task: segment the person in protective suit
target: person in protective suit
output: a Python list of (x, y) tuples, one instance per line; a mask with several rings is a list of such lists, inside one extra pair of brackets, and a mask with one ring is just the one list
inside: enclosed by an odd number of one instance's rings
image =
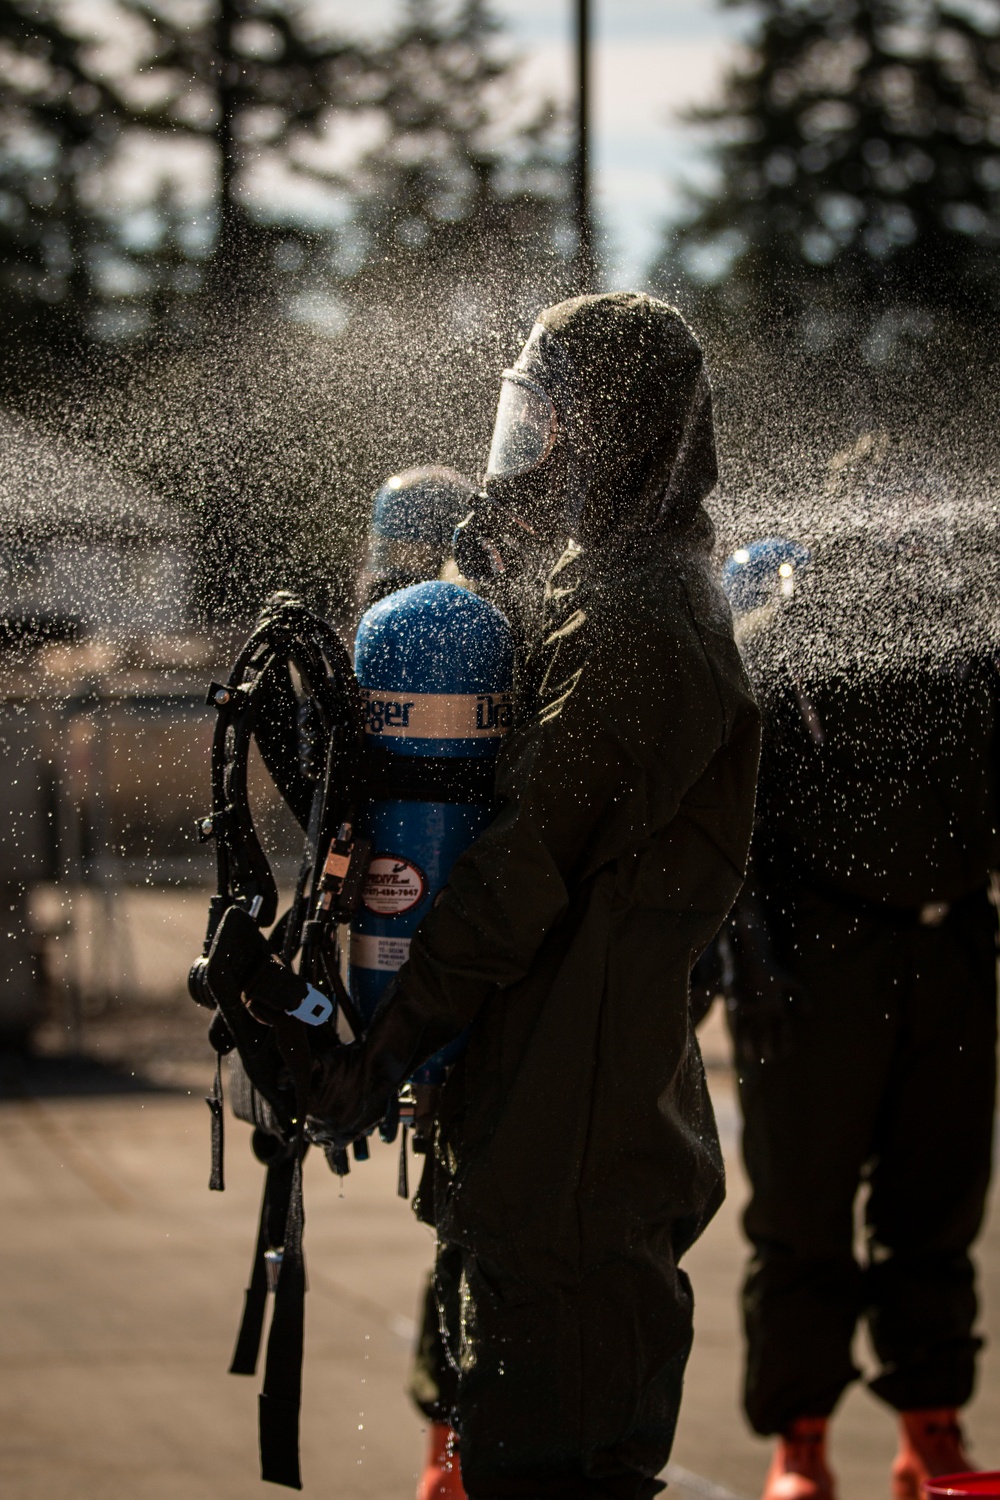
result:
[[(744, 1223), (753, 1251), (742, 1297), (747, 1344), (744, 1406), (756, 1432), (779, 1437), (764, 1500), (831, 1500), (836, 1487), (824, 1454), (828, 1421), (845, 1387), (859, 1376), (851, 1354), (856, 1325), (864, 1317), (880, 1368), (870, 1388), (899, 1414), (901, 1442), (891, 1475), (895, 1500), (920, 1500), (927, 1477), (971, 1468), (958, 1415), (972, 1393), (977, 1349), (975, 1278), (969, 1252), (982, 1221), (990, 1174), (995, 1092), (997, 919), (988, 888), (998, 854), (997, 669), (990, 656), (956, 648), (893, 656), (889, 620), (860, 623), (882, 643), (873, 662), (836, 649), (808, 675), (788, 642), (829, 630), (849, 584), (860, 601), (867, 576), (898, 627), (905, 609), (906, 537), (880, 555), (865, 539), (845, 540), (814, 557), (796, 544), (771, 537), (733, 554), (723, 576), (764, 714), (764, 740), (751, 873), (727, 927), (734, 977), (731, 1005), (744, 1123), (743, 1149), (752, 1192)], [(914, 595), (926, 619), (935, 617), (926, 542), (918, 541)], [(864, 1185), (867, 1254), (860, 1265), (854, 1251), (854, 1201)]]
[[(361, 576), (359, 593), (364, 610), (396, 590), (459, 571), (452, 555), (455, 530), (472, 510), (477, 488), (454, 469), (427, 466), (410, 469), (391, 477), (378, 490), (373, 503), (366, 560)], [(408, 1394), (429, 1425), (429, 1454), (418, 1490), (418, 1500), (435, 1500), (461, 1491), (453, 1430), (450, 1424), (456, 1378), (441, 1337), (433, 1275), (427, 1279), (422, 1298), (422, 1315)], [(483, 591), (491, 591), (487, 579)]]
[[(473, 1500), (513, 1497), (652, 1496), (671, 1448), (692, 1332), (692, 1290), (678, 1262), (716, 1210), (724, 1192), (722, 1160), (687, 998), (691, 965), (723, 921), (742, 882), (753, 813), (759, 718), (733, 639), (730, 613), (711, 571), (712, 528), (702, 504), (717, 478), (710, 395), (700, 347), (676, 310), (640, 294), (577, 298), (542, 311), (514, 368), (504, 373), (484, 497), (460, 541), (459, 564), (468, 576), (484, 559), (513, 578), (530, 571), (533, 548), (572, 536), (547, 585), (545, 628), (526, 655), (516, 722), (499, 756), (496, 820), (458, 860), (365, 1038), (316, 1067), (309, 1107), (345, 1142), (379, 1121), (394, 1090), (444, 1043), (468, 1029), (468, 1045), (444, 1085), (416, 1210), (437, 1229), (435, 1300), (454, 1378), (446, 1415), (457, 1437), (462, 1483)], [(266, 1018), (274, 987), (248, 979), (247, 1003)]]
[(452, 540), (456, 527), (472, 511), (477, 492), (472, 482), (453, 468), (442, 466), (419, 466), (391, 476), (380, 487), (374, 499), (369, 535), (369, 544), (360, 582), (360, 601), (363, 610), (394, 591), (438, 576), (451, 555)]
[[(504, 570), (486, 569), (489, 576), (472, 580), (462, 577), (453, 556), (456, 529), (471, 511), (477, 494), (475, 486), (455, 469), (426, 466), (409, 469), (386, 480), (374, 497), (366, 558), (360, 581), (359, 595), (365, 610), (393, 591), (427, 580), (450, 575), (480, 590), (506, 611), (521, 655), (526, 648), (526, 612), (531, 606), (527, 595), (532, 591), (522, 578), (514, 585)], [(456, 1379), (442, 1338), (433, 1276), (428, 1277), (421, 1301), (421, 1319), (408, 1394), (429, 1425), (428, 1459), (418, 1489), (418, 1500), (437, 1500), (461, 1489), (451, 1418)], [(471, 561), (479, 573), (483, 559), (474, 551)], [(540, 551), (536, 568), (545, 569), (545, 550)], [(418, 1151), (424, 1145), (417, 1132), (414, 1144)]]

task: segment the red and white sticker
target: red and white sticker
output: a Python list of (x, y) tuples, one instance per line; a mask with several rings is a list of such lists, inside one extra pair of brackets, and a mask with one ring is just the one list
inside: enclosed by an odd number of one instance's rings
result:
[(392, 854), (376, 854), (370, 862), (363, 890), (363, 904), (373, 914), (392, 917), (400, 915), (412, 909), (422, 901), (427, 891), (427, 881), (422, 871), (413, 863)]

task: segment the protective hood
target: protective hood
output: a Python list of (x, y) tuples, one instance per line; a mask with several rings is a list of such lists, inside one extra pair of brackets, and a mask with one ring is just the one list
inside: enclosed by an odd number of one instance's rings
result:
[(682, 531), (695, 526), (710, 537), (712, 528), (700, 504), (716, 483), (717, 473), (710, 390), (700, 346), (677, 309), (644, 294), (616, 293), (570, 299), (542, 311), (513, 369), (505, 372), (485, 488), (488, 499), (551, 534), (562, 532), (589, 548), (655, 529)]

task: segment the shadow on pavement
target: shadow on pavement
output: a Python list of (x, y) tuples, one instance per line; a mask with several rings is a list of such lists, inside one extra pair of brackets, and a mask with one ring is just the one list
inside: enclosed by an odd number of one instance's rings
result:
[(132, 1071), (125, 1065), (110, 1065), (83, 1054), (57, 1055), (40, 1055), (0, 1050), (0, 1102), (26, 1098), (91, 1097), (142, 1093), (163, 1095), (175, 1093), (177, 1089), (155, 1083), (141, 1072)]

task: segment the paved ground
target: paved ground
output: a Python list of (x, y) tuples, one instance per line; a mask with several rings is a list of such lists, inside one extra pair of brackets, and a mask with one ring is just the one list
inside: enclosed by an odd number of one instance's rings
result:
[[(202, 1016), (178, 995), (178, 980), (200, 946), (204, 895), (132, 892), (117, 908), (115, 944), (80, 898), (54, 971), (93, 974), (101, 953), (107, 990), (132, 996), (127, 1005), (85, 985), (77, 1007), (56, 1005), (41, 1042), (52, 1055), (20, 1073), (0, 1063), (0, 1490), (3, 1500), (236, 1500), (262, 1493), (256, 1475), (256, 1382), (225, 1375), (249, 1265), (262, 1171), (250, 1156), (245, 1127), (229, 1122), (226, 1194), (207, 1193), (207, 1111), (200, 1098), (210, 1077)], [(373, 1159), (339, 1186), (319, 1158), (308, 1163), (306, 1193), (309, 1278), (303, 1443), (305, 1493), (349, 1500), (408, 1500), (423, 1451), (420, 1422), (402, 1395), (419, 1285), (431, 1253), (430, 1238), (395, 1195), (396, 1152), (377, 1146)], [(743, 1255), (738, 1220), (744, 1189), (738, 1162), (738, 1129), (722, 1029), (716, 1017), (703, 1038), (730, 1172), (730, 1198), (688, 1260), (697, 1298), (696, 1339), (674, 1458), (671, 1491), (679, 1500), (755, 1499), (767, 1459), (767, 1446), (750, 1436), (739, 1413), (740, 1343), (735, 1300)], [(861, 1390), (851, 1393), (837, 1421), (834, 1456), (842, 1477), (842, 1500), (888, 1499), (886, 1476), (894, 1445), (891, 1416)], [(1000, 1468), (1000, 1214), (995, 1204), (982, 1244), (983, 1326), (990, 1339), (970, 1423), (980, 1466)], [(81, 1041), (91, 1057), (84, 1063), (57, 1055)]]
[[(228, 1187), (224, 1196), (205, 1191), (207, 1112), (195, 1092), (68, 1095), (73, 1067), (53, 1064), (25, 1075), (26, 1096), (0, 1104), (0, 1190), (5, 1226), (0, 1243), (0, 1493), (8, 1500), (229, 1500), (259, 1493), (255, 1463), (255, 1382), (225, 1375), (248, 1265), (260, 1178), (241, 1126), (229, 1128)], [(395, 1153), (383, 1147), (340, 1188), (319, 1159), (310, 1161), (307, 1179), (309, 1293), (303, 1449), (306, 1492), (359, 1500), (410, 1496), (421, 1453), (420, 1423), (401, 1395), (419, 1279), (431, 1252), (426, 1233), (394, 1195)], [(760, 1482), (767, 1449), (747, 1434), (738, 1412), (739, 1343), (734, 1299), (741, 1254), (736, 1216), (743, 1189), (733, 1159), (736, 1121), (727, 1077), (719, 1072), (714, 1088), (733, 1175), (730, 1200), (688, 1261), (698, 1296), (697, 1336), (677, 1447), (674, 1493), (724, 1500), (710, 1483), (751, 1498)], [(885, 1473), (892, 1449), (891, 1423), (871, 1399), (858, 1392), (844, 1406), (835, 1448), (846, 1500), (886, 1494)], [(981, 1464), (1000, 1466), (1000, 1221), (995, 1213), (983, 1247), (986, 1328), (994, 1334), (971, 1424)], [(102, 1086), (94, 1069), (80, 1075), (89, 1091)]]

